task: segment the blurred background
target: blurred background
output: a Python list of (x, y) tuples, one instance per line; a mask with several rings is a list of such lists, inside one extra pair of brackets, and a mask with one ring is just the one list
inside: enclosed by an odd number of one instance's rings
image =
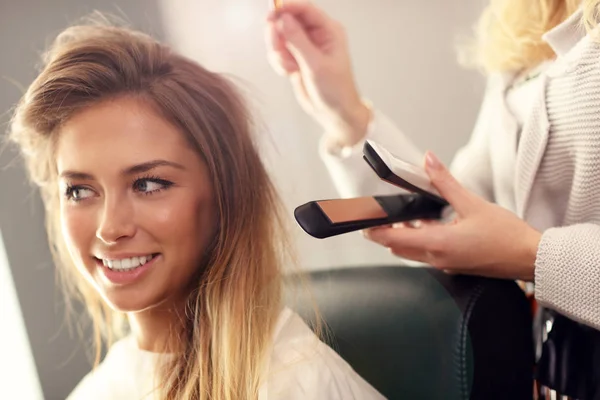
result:
[[(359, 233), (321, 241), (309, 237), (293, 224), (293, 208), (308, 201), (338, 197), (317, 153), (320, 130), (300, 109), (286, 80), (277, 76), (270, 68), (265, 57), (264, 22), (269, 6), (269, 0), (18, 0), (0, 0), (0, 102), (2, 133), (7, 129), (12, 108), (36, 74), (40, 53), (59, 31), (95, 9), (114, 14), (130, 22), (132, 26), (154, 35), (210, 69), (232, 75), (244, 89), (261, 124), (265, 160), (275, 179), (285, 203), (303, 267), (309, 269), (328, 267), (399, 263), (385, 251), (363, 240)], [(313, 0), (347, 27), (356, 75), (362, 94), (385, 112), (424, 149), (432, 149), (448, 163), (458, 147), (464, 144), (470, 134), (483, 92), (483, 77), (475, 71), (463, 70), (456, 62), (456, 46), (460, 38), (468, 36), (486, 0), (442, 0), (420, 1), (378, 0)], [(0, 152), (0, 379), (0, 399), (63, 399), (90, 368), (84, 345), (65, 321), (64, 303), (57, 285), (44, 230), (44, 215), (38, 194), (26, 181), (22, 166), (12, 148)]]

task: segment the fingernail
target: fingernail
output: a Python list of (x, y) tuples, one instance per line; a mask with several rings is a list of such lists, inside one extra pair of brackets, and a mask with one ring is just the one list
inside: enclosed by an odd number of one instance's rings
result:
[(426, 157), (426, 166), (432, 170), (439, 170), (443, 168), (443, 166), (439, 159), (431, 152), (427, 152)]

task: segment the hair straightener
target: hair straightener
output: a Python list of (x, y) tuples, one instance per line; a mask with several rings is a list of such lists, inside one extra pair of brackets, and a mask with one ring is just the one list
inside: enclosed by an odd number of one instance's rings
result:
[(401, 160), (373, 141), (367, 141), (363, 148), (363, 158), (379, 177), (384, 181), (413, 193), (407, 194), (313, 201), (297, 207), (294, 213), (297, 222), (305, 232), (314, 237), (321, 239), (363, 229), (406, 221), (421, 219), (435, 220), (441, 218), (443, 210), (449, 204), (432, 185), (426, 172), (421, 168)]

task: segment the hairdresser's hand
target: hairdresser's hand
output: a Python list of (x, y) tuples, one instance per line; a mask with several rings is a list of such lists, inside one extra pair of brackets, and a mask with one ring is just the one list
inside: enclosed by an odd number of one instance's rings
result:
[(439, 161), (433, 154), (429, 153), (426, 157), (426, 169), (434, 186), (453, 207), (456, 213), (456, 220), (444, 225), (425, 224), (417, 229), (385, 227), (372, 229), (364, 232), (367, 238), (389, 248), (396, 255), (428, 264), (451, 273), (457, 273), (533, 281), (536, 256), (541, 234), (509, 211), (485, 200), (464, 188)]
[(302, 108), (324, 128), (331, 140), (342, 146), (352, 146), (364, 138), (370, 118), (370, 110), (362, 102), (356, 86), (353, 74), (345, 31), (343, 26), (314, 5), (307, 2), (289, 2), (269, 15), (266, 35), (269, 60), (276, 71), (290, 79), (296, 96)]

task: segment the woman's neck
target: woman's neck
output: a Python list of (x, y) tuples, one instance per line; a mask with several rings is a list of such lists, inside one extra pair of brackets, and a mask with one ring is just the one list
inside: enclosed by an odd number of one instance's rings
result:
[(158, 353), (170, 353), (178, 351), (181, 344), (178, 338), (184, 327), (183, 312), (185, 305), (178, 301), (178, 306), (172, 303), (160, 305), (143, 311), (128, 313), (128, 318), (131, 329), (139, 348), (146, 351)]

